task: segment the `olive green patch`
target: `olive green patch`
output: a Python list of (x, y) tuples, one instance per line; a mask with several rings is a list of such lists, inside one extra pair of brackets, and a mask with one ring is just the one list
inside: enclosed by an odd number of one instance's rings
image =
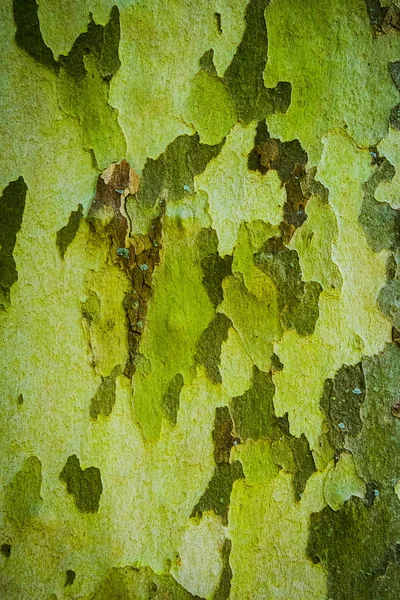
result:
[(110, 416), (116, 400), (116, 378), (121, 370), (118, 365), (108, 377), (103, 377), (101, 382), (94, 396), (91, 400), (90, 409), (90, 417), (95, 421), (100, 414), (104, 416)]
[(222, 342), (227, 340), (228, 336), (228, 330), (232, 323), (223, 313), (217, 313), (215, 317), (202, 333), (196, 345), (195, 361), (205, 367), (207, 375), (214, 384), (222, 383), (222, 379), (219, 368)]
[(66, 571), (66, 578), (65, 587), (70, 586), (74, 583), (76, 576), (76, 575), (75, 571), (69, 569), (69, 570)]
[(220, 579), (219, 584), (213, 595), (211, 600), (228, 600), (229, 598), (231, 587), (231, 582), (233, 574), (230, 566), (229, 559), (231, 551), (232, 545), (231, 541), (228, 539), (226, 539), (222, 548), (221, 554), (222, 556), (223, 565)]
[(139, 568), (129, 567), (112, 568), (90, 600), (135, 600), (165, 600), (169, 599), (178, 600), (201, 600), (199, 596), (194, 596), (179, 584), (175, 580), (170, 574), (160, 575), (156, 574), (148, 567)]
[(0, 546), (0, 553), (7, 558), (9, 558), (11, 555), (11, 546), (12, 545), (5, 543)]
[(83, 216), (83, 207), (80, 203), (77, 210), (71, 212), (67, 225), (61, 228), (57, 233), (56, 243), (60, 253), (62, 259), (64, 257), (67, 249), (74, 239), (77, 233), (79, 226), (81, 220)]
[(213, 432), (214, 450), (214, 459), (216, 464), (229, 463), (230, 459), (230, 452), (233, 445), (239, 441), (232, 435), (233, 425), (233, 421), (227, 406), (217, 407), (216, 410), (215, 420)]
[(36, 61), (46, 67), (58, 71), (59, 66), (57, 62), (54, 58), (52, 50), (45, 44), (40, 28), (38, 13), (38, 6), (36, 0), (13, 0), (13, 11), (16, 28), (15, 40), (18, 46)]
[(13, 255), (14, 248), (16, 243), (17, 234), (21, 227), (25, 206), (27, 187), (22, 176), (15, 181), (10, 182), (4, 190), (0, 200), (0, 310), (6, 308), (10, 302), (10, 289), (17, 280), (18, 276), (16, 265)]
[(177, 423), (177, 418), (179, 409), (180, 401), (180, 393), (182, 388), (184, 384), (184, 380), (182, 374), (177, 373), (171, 380), (163, 396), (162, 403), (162, 407), (166, 416), (172, 425), (175, 426)]
[(57, 62), (54, 57), (52, 51), (45, 43), (41, 34), (36, 0), (13, 0), (14, 19), (17, 27), (15, 38), (19, 47), (25, 51), (39, 63), (58, 72), (62, 65), (70, 75), (78, 80), (85, 78), (87, 73), (83, 57), (89, 53), (93, 53), (97, 58), (99, 71), (104, 79), (110, 80), (120, 66), (118, 51), (120, 36), (120, 24), (118, 7), (114, 6), (111, 11), (109, 22), (104, 26), (96, 25), (92, 18), (89, 22), (87, 32), (79, 34), (67, 56), (60, 56)]
[(42, 480), (42, 464), (36, 456), (31, 456), (25, 460), (23, 467), (17, 472), (5, 491), (5, 506), (8, 517), (16, 521), (21, 525), (30, 520), (38, 514), (42, 506), (43, 501), (40, 495)]
[(390, 318), (394, 326), (398, 330), (400, 330), (400, 279), (395, 279), (383, 287), (380, 292), (378, 298), (378, 304), (383, 313)]
[(200, 516), (206, 511), (212, 511), (222, 518), (222, 522), (227, 526), (228, 520), (228, 513), (233, 482), (240, 478), (244, 477), (242, 465), (239, 461), (230, 462), (230, 451), (232, 447), (238, 441), (232, 436), (233, 422), (228, 407), (216, 407), (214, 427), (213, 431), (214, 451), (214, 457), (216, 465), (213, 476), (208, 485), (206, 490), (192, 511), (191, 517)]
[(276, 465), (288, 472), (293, 474), (293, 485), (296, 500), (299, 500), (309, 478), (315, 470), (314, 460), (307, 439), (303, 433), (300, 438), (290, 435), (287, 413), (284, 417), (276, 417), (273, 401), (275, 389), (271, 374), (263, 372), (254, 367), (252, 387), (241, 396), (232, 399), (232, 415), (234, 423), (234, 431), (241, 441), (266, 439), (271, 442), (273, 459)]
[(271, 138), (265, 120), (261, 120), (257, 126), (254, 141), (254, 147), (248, 155), (248, 166), (250, 170), (257, 170), (264, 174), (270, 169), (276, 170), (283, 184), (289, 182), (295, 175), (299, 178), (301, 168), (307, 164), (308, 157), (298, 140), (294, 140), (287, 142), (281, 142), (281, 140)]
[(270, 373), (265, 373), (254, 367), (253, 374), (253, 379), (251, 388), (242, 395), (232, 399), (232, 415), (235, 426), (236, 435), (243, 441), (250, 439), (255, 440), (264, 438), (269, 439), (273, 439), (276, 435), (279, 428), (279, 423), (278, 419), (275, 415), (273, 405), (273, 399), (275, 391), (275, 387)]
[(200, 232), (197, 239), (198, 243), (200, 261), (200, 265), (203, 272), (202, 282), (213, 305), (216, 307), (223, 301), (223, 292), (222, 283), (225, 278), (232, 274), (232, 265), (233, 257), (229, 255), (221, 257), (218, 252), (218, 238), (215, 230), (211, 228), (203, 228)]
[(374, 197), (375, 192), (379, 184), (383, 182), (390, 182), (395, 174), (395, 168), (385, 159), (381, 159), (381, 163), (373, 174), (363, 186), (364, 197), (361, 210), (359, 217), (359, 221), (364, 229), (370, 247), (376, 252), (386, 249), (393, 250), (399, 245), (400, 225), (400, 213), (392, 208), (388, 203), (376, 201)]
[(254, 142), (254, 147), (248, 155), (248, 166), (250, 170), (259, 172), (264, 175), (270, 170), (276, 170), (285, 189), (287, 199), (284, 206), (283, 221), (280, 226), (286, 243), (290, 240), (295, 230), (301, 226), (307, 218), (305, 207), (309, 198), (312, 193), (316, 193), (325, 199), (327, 192), (326, 188), (314, 179), (315, 171), (306, 172), (305, 168), (308, 160), (308, 156), (297, 139), (286, 142), (271, 137), (264, 119), (257, 124)]
[(233, 482), (244, 477), (242, 465), (238, 460), (232, 463), (221, 463), (216, 466), (214, 473), (208, 485), (206, 490), (192, 511), (191, 517), (201, 516), (205, 511), (213, 511), (216, 515), (220, 516), (224, 525), (228, 525), (228, 513)]
[[(359, 498), (353, 497), (345, 503), (342, 509), (335, 511), (328, 507), (319, 512), (311, 515), (310, 532), (307, 549), (308, 555), (314, 563), (321, 562), (328, 572), (328, 597), (334, 600), (376, 600), (383, 597), (392, 600), (398, 600), (398, 568), (394, 568), (393, 559), (398, 560), (398, 549), (397, 544), (400, 532), (400, 521), (399, 517), (400, 503), (394, 492), (389, 491), (376, 497), (373, 505), (369, 507)], [(384, 591), (385, 595), (381, 596), (379, 591)]]
[(218, 77), (216, 69), (213, 62), (213, 49), (206, 52), (200, 60), (200, 70), (195, 76), (192, 81), (188, 102), (189, 116), (193, 125), (200, 137), (203, 143), (212, 144), (217, 144), (227, 135), (237, 119), (228, 90), (222, 78)]
[(398, 89), (400, 90), (400, 61), (392, 61), (394, 62), (389, 62), (388, 68), (393, 81), (397, 88)]
[(119, 68), (121, 64), (118, 57), (118, 52), (120, 36), (120, 24), (118, 7), (114, 6), (111, 11), (109, 22), (104, 26), (98, 25), (91, 19), (87, 28), (87, 32), (80, 34), (75, 41), (70, 51), (67, 56), (60, 56), (59, 62), (69, 74), (78, 81), (84, 79), (87, 74), (84, 58), (87, 54), (91, 53), (96, 57), (98, 69), (103, 78), (109, 81)]
[(363, 424), (360, 413), (361, 407), (365, 399), (366, 389), (362, 363), (350, 366), (345, 365), (340, 368), (333, 379), (329, 379), (325, 381), (323, 394), (320, 403), (321, 408), (326, 416), (328, 424), (328, 438), (331, 445), (338, 450), (343, 450), (346, 446), (345, 440), (347, 436), (355, 436), (360, 433)]
[(319, 315), (319, 297), (322, 287), (318, 282), (312, 281), (304, 283), (302, 279), (302, 275), (297, 252), (286, 247), (281, 238), (271, 238), (264, 245), (258, 253), (254, 254), (254, 264), (270, 277), (278, 289), (278, 303), (280, 311), (280, 318), (282, 325), (285, 329), (295, 329), (302, 336), (312, 335)]
[(286, 82), (279, 82), (275, 89), (267, 89), (264, 84), (263, 75), (268, 56), (268, 39), (264, 12), (270, 0), (250, 0), (247, 6), (245, 16), (245, 29), (244, 34), (230, 65), (225, 72), (223, 79), (230, 94), (237, 116), (242, 123), (247, 124), (254, 120), (260, 120), (274, 111), (285, 112), (289, 106), (291, 95), (291, 84)]
[(393, 415), (392, 410), (399, 400), (400, 394), (399, 378), (400, 366), (400, 347), (396, 344), (386, 344), (383, 352), (377, 355), (365, 358), (362, 362), (366, 385), (366, 397), (361, 409), (362, 427), (360, 432), (347, 440), (348, 449), (353, 453), (358, 474), (367, 482), (375, 482), (379, 488), (387, 488), (391, 490), (400, 477), (400, 420)]
[(60, 479), (66, 484), (68, 493), (73, 495), (77, 507), (79, 511), (87, 513), (93, 513), (98, 511), (100, 499), (103, 489), (100, 472), (99, 468), (93, 467), (89, 467), (83, 470), (80, 466), (80, 461), (76, 455), (71, 455), (68, 459), (63, 469), (60, 474)]
[(181, 135), (168, 145), (164, 152), (156, 159), (148, 158), (143, 169), (141, 186), (137, 195), (139, 203), (146, 207), (153, 207), (161, 196), (167, 200), (179, 200), (188, 195), (192, 195), (194, 191), (194, 176), (202, 173), (210, 160), (218, 155), (223, 145), (225, 140), (215, 145), (200, 144), (198, 134), (191, 135)]

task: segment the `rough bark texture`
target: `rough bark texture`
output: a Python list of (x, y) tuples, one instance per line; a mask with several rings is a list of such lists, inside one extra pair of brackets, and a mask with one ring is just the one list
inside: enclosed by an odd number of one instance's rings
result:
[(0, 3), (2, 74), (0, 240), (1, 429), (0, 434), (0, 597), (5, 600), (134, 600), (164, 599), (251, 600), (399, 600), (400, 588), (400, 20), (398, 2), (365, 0), (5, 0)]

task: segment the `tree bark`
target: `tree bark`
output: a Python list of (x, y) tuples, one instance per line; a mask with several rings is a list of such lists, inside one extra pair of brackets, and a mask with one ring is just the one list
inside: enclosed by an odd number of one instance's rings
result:
[(0, 441), (0, 596), (6, 600), (112, 600), (178, 599), (397, 600), (400, 596), (400, 277), (398, 263), (400, 240), (400, 9), (397, 2), (373, 0), (137, 0), (2, 0), (2, 77), (0, 239), (1, 432)]

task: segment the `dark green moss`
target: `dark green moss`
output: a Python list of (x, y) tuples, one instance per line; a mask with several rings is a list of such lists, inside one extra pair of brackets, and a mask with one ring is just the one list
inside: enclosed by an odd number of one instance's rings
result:
[(110, 416), (116, 400), (116, 378), (121, 370), (118, 365), (108, 377), (103, 377), (101, 382), (94, 396), (91, 401), (90, 410), (90, 415), (93, 420), (96, 420), (99, 414), (106, 416)]
[(260, 251), (254, 255), (254, 263), (260, 268), (272, 279), (278, 290), (278, 302), (282, 326), (286, 329), (294, 329), (301, 335), (305, 336), (313, 333), (319, 314), (319, 296), (322, 289), (319, 283), (311, 281), (306, 283), (302, 282), (302, 275), (297, 252), (286, 247), (281, 238), (270, 238)]
[(165, 415), (168, 419), (172, 425), (176, 426), (180, 402), (180, 396), (181, 390), (184, 384), (183, 376), (178, 372), (171, 380), (163, 397), (162, 405)]
[(178, 136), (174, 141), (170, 143), (162, 154), (156, 159), (147, 159), (143, 169), (141, 186), (137, 195), (138, 201), (146, 207), (154, 206), (161, 195), (167, 200), (180, 200), (186, 195), (194, 194), (194, 176), (202, 173), (210, 160), (218, 155), (225, 141), (213, 146), (200, 143), (198, 133), (192, 136), (186, 135)]
[(7, 516), (22, 525), (37, 515), (41, 508), (43, 501), (40, 495), (42, 480), (42, 464), (36, 456), (31, 456), (25, 460), (23, 467), (17, 472), (7, 488), (5, 494), (5, 505)]
[(221, 553), (223, 566), (218, 587), (212, 596), (212, 600), (228, 600), (230, 595), (231, 585), (231, 580), (233, 575), (232, 570), (230, 566), (229, 559), (231, 551), (232, 544), (230, 540), (226, 539), (224, 542)]
[(15, 181), (10, 182), (4, 190), (0, 200), (0, 309), (4, 309), (9, 305), (10, 293), (10, 289), (17, 280), (18, 276), (16, 265), (13, 255), (14, 248), (16, 243), (17, 235), (21, 227), (25, 206), (27, 187), (22, 176)]
[(227, 340), (229, 327), (233, 324), (223, 313), (217, 313), (215, 317), (201, 335), (196, 345), (195, 361), (205, 367), (207, 375), (213, 383), (221, 383), (222, 380), (219, 368), (222, 342)]
[(245, 29), (242, 39), (232, 60), (224, 75), (223, 80), (228, 89), (239, 120), (246, 124), (252, 121), (261, 119), (277, 110), (285, 112), (289, 106), (291, 95), (291, 87), (289, 83), (280, 82), (276, 89), (265, 88), (263, 75), (268, 55), (268, 38), (264, 12), (270, 0), (250, 0), (247, 6), (245, 16)]
[(77, 233), (79, 226), (81, 220), (83, 216), (83, 207), (80, 203), (76, 211), (71, 212), (67, 225), (61, 228), (57, 233), (56, 243), (60, 253), (62, 259), (63, 258), (68, 247), (74, 239)]
[(54, 58), (52, 50), (45, 44), (40, 28), (38, 13), (38, 6), (35, 0), (13, 0), (13, 11), (16, 28), (15, 38), (17, 45), (36, 61), (44, 66), (57, 72), (59, 67), (57, 62)]
[(1, 545), (0, 550), (1, 554), (7, 558), (9, 558), (11, 555), (11, 545), (7, 543), (5, 543)]
[(213, 511), (216, 515), (220, 516), (224, 525), (228, 524), (228, 513), (233, 482), (244, 477), (242, 465), (238, 460), (232, 463), (223, 463), (217, 464), (212, 478), (210, 481), (206, 490), (192, 511), (191, 517), (200, 516), (207, 511)]
[(363, 228), (370, 246), (376, 253), (384, 249), (394, 249), (399, 246), (400, 224), (400, 214), (386, 203), (377, 202), (374, 197), (375, 192), (378, 186), (381, 182), (390, 182), (395, 173), (394, 167), (384, 158), (381, 163), (373, 174), (363, 186), (363, 192), (364, 196), (361, 211), (359, 216), (359, 220)]
[(72, 455), (68, 459), (63, 469), (60, 474), (60, 479), (67, 485), (67, 492), (73, 496), (77, 507), (79, 511), (87, 513), (93, 513), (98, 511), (100, 499), (103, 489), (100, 472), (99, 468), (93, 467), (89, 467), (83, 470), (81, 469), (79, 460), (76, 455)]
[(162, 575), (156, 575), (149, 567), (143, 568), (124, 567), (120, 568), (112, 568), (97, 590), (90, 599), (93, 600), (183, 600), (202, 600), (198, 596), (194, 596), (179, 584), (175, 580), (170, 574)]

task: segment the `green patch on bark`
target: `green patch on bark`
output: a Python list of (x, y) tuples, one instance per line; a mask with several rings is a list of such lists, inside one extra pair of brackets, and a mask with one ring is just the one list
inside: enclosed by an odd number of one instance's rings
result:
[(213, 476), (208, 485), (206, 490), (194, 508), (191, 517), (200, 516), (206, 511), (212, 511), (222, 518), (222, 522), (227, 526), (228, 520), (228, 513), (233, 482), (240, 478), (244, 477), (242, 464), (238, 461), (230, 462), (230, 451), (236, 439), (232, 436), (233, 422), (228, 407), (216, 407), (214, 427), (213, 431), (214, 451), (214, 457), (216, 465)]
[(294, 175), (295, 168), (307, 165), (308, 156), (297, 139), (287, 142), (282, 142), (278, 139), (272, 139), (269, 133), (265, 120), (261, 120), (257, 126), (254, 141), (254, 147), (248, 155), (248, 166), (250, 170), (257, 170), (264, 174), (270, 169), (276, 170), (283, 184), (287, 183)]
[(249, 439), (256, 440), (264, 438), (273, 439), (279, 430), (279, 422), (274, 412), (273, 402), (273, 398), (275, 391), (275, 387), (270, 373), (265, 373), (254, 367), (252, 384), (251, 388), (242, 395), (232, 399), (232, 416), (234, 421), (236, 434), (243, 442)]
[(153, 600), (169, 599), (180, 600), (202, 600), (197, 596), (193, 596), (169, 574), (161, 575), (157, 575), (148, 567), (139, 568), (129, 567), (112, 568), (91, 598), (91, 600), (127, 600), (140, 600), (144, 599)]
[(78, 81), (84, 79), (88, 73), (85, 65), (84, 56), (90, 53), (96, 57), (98, 69), (102, 77), (108, 80), (116, 73), (120, 66), (118, 54), (120, 35), (120, 24), (118, 7), (114, 6), (111, 11), (108, 23), (105, 26), (97, 25), (92, 18), (88, 25), (87, 31), (78, 36), (67, 56), (60, 56), (59, 62), (71, 76)]
[(245, 15), (245, 29), (244, 34), (230, 65), (225, 72), (223, 79), (229, 92), (237, 114), (240, 121), (247, 124), (254, 120), (260, 120), (274, 111), (285, 112), (290, 104), (291, 90), (290, 84), (285, 82), (279, 82), (275, 89), (267, 89), (264, 84), (263, 75), (268, 56), (268, 38), (264, 12), (270, 0), (249, 0)]
[(162, 154), (156, 159), (149, 158), (144, 165), (141, 184), (138, 194), (138, 202), (145, 207), (153, 207), (160, 197), (167, 200), (179, 200), (188, 195), (192, 195), (194, 191), (194, 176), (202, 173), (210, 160), (218, 155), (223, 145), (225, 140), (215, 145), (200, 144), (198, 133), (192, 136), (186, 135), (178, 136), (174, 141), (170, 143)]
[(345, 441), (347, 436), (355, 436), (360, 433), (363, 425), (360, 412), (363, 403), (365, 399), (366, 388), (362, 364), (358, 364), (350, 366), (345, 365), (340, 368), (333, 379), (329, 379), (325, 381), (323, 394), (320, 403), (320, 405), (327, 419), (328, 425), (328, 438), (330, 443), (335, 449), (340, 450), (344, 449), (346, 445)]
[(400, 279), (395, 279), (383, 287), (380, 292), (378, 298), (378, 304), (383, 313), (390, 318), (394, 326), (398, 330), (400, 330)]
[(276, 417), (273, 401), (275, 387), (270, 373), (265, 373), (254, 367), (252, 387), (241, 396), (232, 399), (232, 413), (235, 434), (243, 441), (252, 440), (268, 440), (272, 445), (272, 457), (276, 465), (286, 471), (293, 474), (293, 485), (296, 500), (299, 500), (309, 478), (316, 469), (307, 438), (303, 434), (298, 438), (290, 434), (287, 416), (283, 417)]
[(366, 397), (361, 409), (362, 429), (358, 434), (347, 440), (347, 444), (354, 456), (356, 467), (360, 476), (367, 482), (375, 482), (380, 487), (392, 488), (399, 478), (400, 468), (400, 421), (393, 413), (393, 407), (399, 402), (400, 390), (398, 374), (400, 370), (400, 347), (394, 343), (386, 345), (383, 353), (363, 359), (363, 369), (366, 385)]
[(10, 182), (4, 190), (0, 200), (0, 309), (4, 309), (10, 304), (10, 289), (17, 280), (18, 276), (16, 265), (13, 255), (14, 248), (16, 243), (17, 234), (21, 227), (25, 206), (27, 187), (22, 176), (15, 181)]
[(213, 432), (214, 450), (214, 459), (216, 464), (229, 463), (230, 459), (230, 451), (236, 440), (232, 434), (233, 426), (233, 421), (227, 406), (217, 407), (216, 410), (215, 420)]
[(163, 396), (162, 404), (165, 415), (174, 427), (177, 423), (177, 418), (179, 409), (180, 401), (180, 393), (182, 388), (184, 384), (184, 380), (182, 374), (177, 373), (171, 380)]
[(213, 305), (216, 307), (223, 301), (223, 292), (222, 283), (225, 278), (232, 274), (232, 256), (228, 255), (221, 257), (218, 252), (218, 238), (215, 230), (211, 228), (203, 228), (200, 232), (197, 239), (198, 243), (200, 263), (203, 273), (202, 282)]
[(17, 28), (15, 38), (16, 44), (37, 62), (48, 68), (58, 71), (59, 65), (54, 58), (52, 50), (45, 44), (40, 28), (38, 13), (38, 5), (35, 0), (13, 0), (13, 11), (15, 23)]
[(314, 563), (321, 562), (328, 574), (328, 597), (334, 600), (374, 600), (383, 598), (393, 600), (398, 598), (398, 542), (400, 531), (400, 521), (399, 517), (400, 503), (393, 491), (388, 491), (377, 496), (372, 506), (368, 507), (361, 499), (354, 497), (346, 502), (341, 510), (335, 511), (328, 507), (319, 512), (311, 515), (310, 532), (307, 549), (309, 556)]
[(228, 524), (228, 513), (232, 488), (234, 481), (244, 477), (242, 465), (238, 460), (231, 463), (221, 463), (216, 466), (212, 477), (208, 485), (206, 490), (192, 511), (191, 517), (201, 516), (205, 511), (213, 511), (216, 515), (220, 516), (224, 525)]
[(67, 249), (74, 239), (77, 233), (79, 226), (81, 220), (83, 216), (83, 207), (80, 203), (77, 210), (71, 212), (67, 225), (61, 228), (57, 233), (56, 243), (60, 253), (62, 259), (64, 257)]
[(223, 545), (221, 553), (223, 565), (221, 574), (219, 584), (216, 590), (212, 596), (212, 600), (228, 600), (230, 594), (231, 586), (231, 582), (233, 574), (229, 561), (232, 545), (231, 541), (228, 539), (226, 539)]
[(375, 201), (374, 193), (381, 182), (390, 182), (395, 174), (395, 168), (385, 159), (381, 159), (381, 163), (373, 174), (363, 186), (364, 196), (361, 211), (359, 216), (359, 220), (365, 232), (370, 247), (376, 252), (386, 249), (393, 250), (399, 245), (400, 223), (400, 214), (387, 203)]
[(23, 467), (15, 475), (5, 491), (5, 506), (8, 517), (23, 525), (34, 517), (37, 516), (42, 506), (43, 501), (40, 495), (42, 480), (42, 464), (36, 456), (31, 456), (25, 460)]
[(73, 496), (77, 507), (80, 512), (89, 513), (94, 513), (98, 511), (100, 499), (103, 489), (100, 472), (99, 468), (93, 467), (89, 467), (85, 469), (81, 468), (79, 458), (75, 455), (71, 455), (68, 459), (63, 469), (60, 474), (60, 479), (67, 485), (67, 492)]
[(280, 311), (280, 318), (282, 325), (285, 329), (295, 329), (302, 336), (312, 335), (319, 315), (319, 296), (322, 289), (321, 285), (316, 281), (303, 282), (298, 253), (286, 247), (283, 243), (281, 238), (271, 238), (266, 242), (261, 250), (254, 255), (254, 264), (270, 277), (278, 289), (278, 303)]
[(217, 144), (226, 136), (231, 128), (236, 123), (237, 119), (228, 90), (222, 78), (218, 77), (212, 58), (213, 51), (211, 50), (205, 53), (200, 61), (201, 70), (197, 73), (192, 82), (188, 101), (190, 118), (203, 143), (210, 144)]
[(96, 420), (100, 414), (106, 417), (111, 415), (116, 399), (116, 378), (121, 369), (118, 365), (108, 377), (103, 377), (101, 382), (94, 396), (91, 400), (90, 409), (90, 415), (93, 420)]
[(201, 335), (196, 345), (195, 361), (204, 366), (207, 374), (211, 381), (216, 384), (222, 382), (222, 380), (219, 368), (222, 342), (227, 340), (228, 336), (228, 330), (232, 323), (223, 313), (218, 313)]

